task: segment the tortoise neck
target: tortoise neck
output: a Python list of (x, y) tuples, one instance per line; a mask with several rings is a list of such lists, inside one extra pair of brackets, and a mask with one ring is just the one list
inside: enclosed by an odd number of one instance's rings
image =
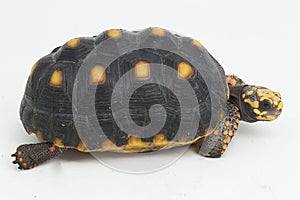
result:
[(257, 121), (252, 118), (252, 117), (248, 115), (244, 105), (242, 96), (244, 88), (248, 86), (249, 85), (245, 85), (241, 86), (229, 86), (230, 90), (230, 96), (229, 101), (239, 108), (241, 116), (241, 120), (252, 123)]

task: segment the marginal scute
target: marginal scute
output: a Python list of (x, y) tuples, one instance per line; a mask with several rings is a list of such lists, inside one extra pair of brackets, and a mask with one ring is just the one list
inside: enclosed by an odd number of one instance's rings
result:
[(44, 141), (43, 136), (41, 131), (37, 131), (36, 136), (40, 141)]
[(58, 138), (57, 137), (54, 141), (54, 144), (59, 147), (62, 148), (64, 148), (66, 146), (64, 145), (62, 140)]
[(141, 147), (146, 146), (146, 142), (145, 144), (140, 137), (132, 136), (130, 136), (128, 140), (128, 144), (125, 146), (130, 147)]
[(54, 70), (50, 79), (50, 86), (58, 88), (62, 87), (63, 76), (63, 72), (60, 70)]
[(88, 152), (89, 151), (85, 144), (82, 142), (81, 141), (77, 147), (77, 150), (84, 152)]
[(34, 73), (38, 65), (38, 62), (37, 62), (32, 66), (31, 70), (30, 75), (31, 78)]
[(192, 44), (196, 46), (200, 49), (201, 49), (205, 48), (203, 46), (198, 40), (192, 39)]
[(75, 38), (70, 40), (67, 42), (67, 47), (72, 48), (73, 48), (77, 47), (80, 43), (80, 39), (79, 38)]
[(111, 29), (107, 31), (107, 36), (110, 38), (115, 38), (115, 39), (123, 37), (122, 36), (122, 31), (119, 29)]
[(163, 37), (166, 35), (166, 31), (164, 29), (157, 27), (155, 27), (151, 29), (152, 34), (156, 36)]
[(156, 145), (160, 146), (160, 145), (164, 146), (162, 145), (167, 145), (169, 142), (166, 138), (164, 134), (159, 134), (155, 135), (155, 136), (153, 140), (153, 143)]

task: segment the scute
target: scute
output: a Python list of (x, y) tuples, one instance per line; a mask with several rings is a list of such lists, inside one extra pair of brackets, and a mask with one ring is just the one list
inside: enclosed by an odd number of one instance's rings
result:
[[(212, 130), (222, 118), (222, 111), (225, 101), (225, 91), (227, 87), (224, 70), (221, 66), (207, 51), (200, 42), (187, 37), (179, 37), (166, 30), (159, 28), (149, 28), (138, 32), (131, 32), (119, 29), (113, 29), (106, 31), (95, 37), (84, 37), (71, 40), (62, 46), (54, 49), (50, 54), (40, 59), (29, 77), (20, 110), (20, 115), (24, 126), (29, 133), (34, 133), (45, 141), (52, 141), (58, 146), (76, 149), (80, 151), (108, 151), (131, 152), (144, 152), (190, 144), (208, 134), (208, 127)], [(195, 121), (195, 116), (191, 116), (186, 113), (181, 113), (178, 98), (171, 90), (158, 84), (146, 84), (134, 92), (129, 105), (132, 119), (138, 126), (147, 126), (151, 121), (149, 115), (149, 108), (153, 105), (158, 104), (164, 106), (167, 114), (165, 126), (155, 135), (141, 138), (143, 133), (137, 136), (123, 132), (115, 123), (111, 108), (111, 101), (113, 88), (124, 74), (139, 65), (135, 71), (137, 81), (145, 81), (155, 79), (155, 74), (150, 70), (153, 63), (160, 65), (165, 65), (177, 71), (181, 62), (182, 73), (194, 90), (198, 100), (200, 113), (200, 122)], [(73, 91), (78, 72), (82, 69), (86, 62), (91, 58), (95, 59), (95, 63), (87, 72), (87, 91), (78, 91), (83, 93), (89, 91), (89, 87), (96, 87), (95, 101), (93, 105), (96, 110), (96, 116), (92, 116), (88, 113), (84, 116), (76, 116), (80, 123), (75, 125), (74, 118), (75, 114), (72, 102), (74, 95)], [(119, 59), (113, 60), (105, 72), (105, 81), (95, 73), (91, 82), (91, 69), (104, 60), (101, 56), (116, 57)], [(56, 70), (62, 73), (61, 87), (52, 87), (51, 82), (51, 77)], [(177, 136), (181, 117), (189, 122), (192, 127), (186, 127), (187, 134)], [(94, 133), (100, 125), (106, 136)], [(177, 80), (165, 80), (168, 84), (176, 86)], [(193, 137), (188, 134), (194, 127), (198, 127)], [(78, 133), (78, 127), (86, 131), (85, 136)], [(219, 114), (211, 120), (211, 112)], [(142, 62), (152, 63), (148, 66), (138, 64)], [(179, 88), (180, 94), (184, 95), (184, 90)], [(187, 66), (193, 66), (192, 72)], [(211, 104), (217, 99), (218, 103)], [(167, 72), (161, 71), (162, 75)], [(97, 121), (93, 121), (96, 117)]]

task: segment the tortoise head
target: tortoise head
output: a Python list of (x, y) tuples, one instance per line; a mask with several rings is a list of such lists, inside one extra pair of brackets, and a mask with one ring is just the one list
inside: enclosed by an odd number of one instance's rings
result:
[(247, 85), (242, 88), (240, 97), (241, 99), (239, 105), (240, 103), (240, 107), (242, 118), (242, 120), (250, 122), (261, 121), (270, 121), (274, 120), (281, 114), (283, 107), (283, 103), (281, 100), (281, 95), (277, 92), (275, 92), (264, 87), (263, 87)]

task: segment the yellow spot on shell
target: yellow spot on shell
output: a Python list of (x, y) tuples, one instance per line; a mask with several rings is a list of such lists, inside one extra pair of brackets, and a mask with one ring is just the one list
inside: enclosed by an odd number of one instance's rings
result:
[(153, 143), (156, 145), (160, 146), (161, 145), (166, 145), (170, 142), (166, 139), (165, 135), (161, 134), (157, 134), (157, 136), (156, 134), (153, 140)]
[(75, 39), (71, 39), (71, 40), (67, 42), (67, 47), (72, 48), (73, 48), (77, 47), (80, 43), (80, 39), (78, 38), (73, 38)]
[(36, 136), (40, 141), (45, 141), (43, 139), (42, 132), (41, 131), (37, 131)]
[(229, 136), (232, 137), (234, 136), (234, 132), (233, 131), (229, 131)]
[(77, 145), (77, 150), (84, 152), (87, 152), (88, 150), (85, 144), (81, 142), (80, 142), (78, 146)]
[(55, 147), (56, 146), (63, 148), (64, 146), (64, 145), (61, 139), (57, 138), (54, 140)]
[(30, 76), (31, 76), (31, 78), (34, 73), (38, 65), (38, 62), (37, 62), (32, 66)]
[(143, 142), (144, 143), (141, 139), (140, 137), (130, 136), (128, 142), (128, 144), (126, 145), (130, 146), (134, 146), (138, 147), (143, 146)]
[(164, 29), (156, 27), (154, 27), (154, 29), (153, 27), (151, 31), (153, 35), (157, 36), (162, 37), (166, 35), (166, 31)]
[(112, 149), (116, 149), (116, 146), (112, 141), (108, 140), (104, 142), (103, 141), (102, 148), (102, 149), (107, 150)]
[(150, 64), (148, 62), (142, 61), (138, 61), (140, 62), (136, 63), (135, 68), (135, 75), (138, 80), (146, 80), (150, 78)]
[(52, 74), (51, 78), (50, 79), (50, 86), (58, 88), (62, 87), (63, 75), (62, 71), (58, 70), (55, 70)]
[(118, 39), (116, 38), (121, 38), (122, 36), (122, 31), (119, 29), (110, 29), (112, 30), (108, 30), (107, 33), (108, 37)]
[(193, 69), (191, 65), (185, 62), (181, 62), (180, 64), (179, 62), (178, 69), (178, 77), (182, 79), (186, 79), (191, 77), (193, 74)]
[(252, 108), (259, 108), (259, 102), (258, 101), (254, 101), (254, 102), (249, 99), (245, 99), (244, 102), (250, 104)]
[(229, 145), (225, 144), (223, 146), (223, 150), (226, 150), (228, 146)]
[(201, 49), (203, 49), (204, 48), (202, 44), (197, 40), (193, 39), (192, 42), (192, 44), (196, 46)]
[(105, 67), (104, 69), (104, 67), (100, 65), (97, 65), (93, 67), (90, 73), (90, 83), (93, 84), (101, 84), (105, 83), (106, 79)]
[(246, 96), (246, 94), (243, 94), (242, 96), (243, 100)]

